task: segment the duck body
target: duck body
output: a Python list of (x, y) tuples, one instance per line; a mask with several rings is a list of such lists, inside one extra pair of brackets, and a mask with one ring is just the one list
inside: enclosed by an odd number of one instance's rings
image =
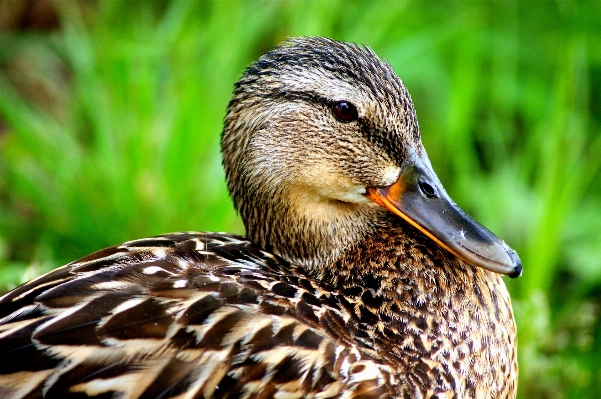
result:
[[(455, 207), (432, 172), (423, 149), (410, 97), (390, 67), (365, 48), (321, 38), (304, 38), (269, 53), (251, 66), (237, 85), (226, 118), (222, 144), (230, 192), (247, 228), (247, 237), (210, 233), (176, 233), (144, 239), (105, 249), (26, 283), (0, 299), (0, 398), (514, 398), (517, 384), (516, 330), (508, 292), (498, 271), (516, 276), (522, 269), (516, 254)], [(430, 210), (441, 210), (452, 219), (432, 219)]]
[[(11, 292), (2, 299), (0, 397), (66, 398), (87, 396), (92, 397), (179, 398), (280, 397), (384, 398), (389, 397), (509, 397), (516, 387), (515, 327), (504, 322), (511, 318), (509, 298), (500, 276), (468, 266), (452, 274), (436, 268), (426, 280), (419, 278), (420, 271), (398, 264), (398, 256), (377, 245), (364, 249), (369, 260), (380, 255), (394, 277), (340, 273), (327, 279), (314, 277), (274, 255), (264, 252), (241, 237), (203, 233), (180, 233), (134, 241), (102, 251), (54, 271)], [(429, 242), (409, 243), (404, 240), (395, 247), (400, 253), (410, 250), (417, 259), (428, 259)]]

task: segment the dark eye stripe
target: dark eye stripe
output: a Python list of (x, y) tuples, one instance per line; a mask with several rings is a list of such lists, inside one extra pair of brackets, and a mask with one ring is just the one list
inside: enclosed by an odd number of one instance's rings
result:
[(337, 119), (343, 122), (351, 122), (358, 119), (358, 112), (355, 106), (350, 102), (346, 100), (334, 102), (326, 98), (321, 96), (317, 93), (307, 91), (303, 92), (297, 91), (281, 91), (283, 92), (271, 93), (263, 97), (271, 100), (288, 101), (305, 101), (310, 103), (319, 104), (319, 103), (329, 105), (331, 108), (333, 113)]

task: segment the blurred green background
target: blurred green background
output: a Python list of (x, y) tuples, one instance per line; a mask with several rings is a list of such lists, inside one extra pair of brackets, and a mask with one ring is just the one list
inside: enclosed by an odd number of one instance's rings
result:
[(601, 1), (472, 2), (235, 1), (79, 1), (0, 1), (0, 291), (5, 291), (41, 273), (106, 246), (141, 237), (181, 230), (244, 231), (227, 195), (218, 152), (221, 124), (233, 85), (248, 64), (289, 36), (320, 35), (366, 44), (391, 63), (413, 96), (426, 146), (437, 173), (456, 202), (517, 249), (524, 263), (524, 277), (506, 281), (512, 295), (519, 331), (520, 369), (519, 398), (601, 398), (601, 64)]

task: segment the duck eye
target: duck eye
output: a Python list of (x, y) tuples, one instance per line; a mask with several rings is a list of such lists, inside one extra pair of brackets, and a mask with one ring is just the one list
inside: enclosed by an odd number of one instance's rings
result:
[(356, 109), (354, 105), (346, 101), (339, 101), (334, 104), (332, 108), (334, 114), (340, 121), (347, 122), (353, 121), (358, 118), (358, 114)]

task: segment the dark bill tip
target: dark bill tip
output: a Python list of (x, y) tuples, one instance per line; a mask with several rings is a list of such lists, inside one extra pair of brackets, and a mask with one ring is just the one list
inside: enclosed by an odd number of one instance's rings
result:
[(522, 274), (522, 264), (521, 260), (515, 251), (509, 249), (508, 253), (510, 257), (514, 263), (514, 269), (513, 273), (507, 275), (511, 278), (516, 278), (521, 276)]

